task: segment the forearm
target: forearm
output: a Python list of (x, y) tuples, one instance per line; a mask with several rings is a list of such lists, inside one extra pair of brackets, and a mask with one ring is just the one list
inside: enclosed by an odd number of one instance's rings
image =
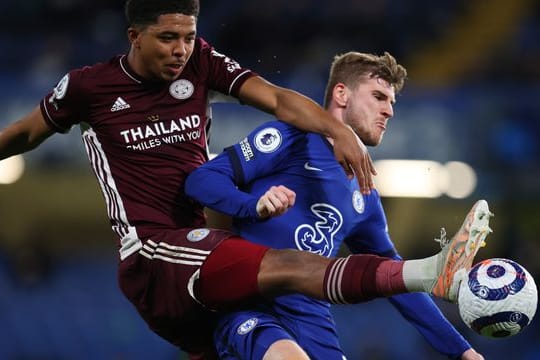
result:
[(356, 176), (362, 192), (368, 194), (374, 187), (372, 177), (376, 172), (368, 152), (366, 148), (352, 128), (333, 116), (310, 99), (294, 91), (276, 86), (256, 76), (245, 81), (239, 91), (239, 99), (244, 103), (275, 115), (279, 119), (305, 131), (316, 132), (333, 139), (333, 148), (336, 159), (343, 167), (348, 177)]
[(291, 90), (284, 89), (278, 93), (276, 103), (275, 114), (278, 119), (285, 121), (296, 127), (306, 131), (315, 132), (330, 137), (335, 137), (338, 132), (347, 130), (346, 126), (312, 100), (302, 95)]
[(0, 160), (29, 151), (35, 148), (54, 132), (45, 124), (38, 107), (34, 111), (25, 117), (11, 124), (0, 132)]
[(440, 353), (453, 358), (459, 358), (466, 350), (471, 348), (470, 344), (463, 338), (444, 316), (431, 298), (425, 294), (419, 293), (411, 293), (394, 296), (389, 299), (405, 319), (411, 323), (430, 344), (436, 350)]
[(185, 185), (185, 194), (209, 208), (234, 217), (243, 218), (257, 218), (256, 205), (258, 199), (248, 194), (237, 189), (232, 179), (218, 172), (206, 169), (199, 169), (190, 174)]
[(277, 86), (272, 84), (260, 77), (252, 77), (245, 82), (240, 89), (239, 97), (242, 102), (274, 115), (277, 118), (305, 131), (316, 132), (326, 136), (333, 137), (338, 134), (340, 130), (345, 131), (347, 127), (311, 99), (295, 91)]
[(16, 123), (1, 131), (0, 132), (0, 161), (11, 156), (26, 152), (36, 147), (37, 143), (33, 142), (29, 139), (27, 134), (21, 133), (17, 130), (17, 125)]

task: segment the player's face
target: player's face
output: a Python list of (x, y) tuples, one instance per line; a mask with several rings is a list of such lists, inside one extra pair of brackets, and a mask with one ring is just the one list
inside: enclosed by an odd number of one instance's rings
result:
[(365, 145), (374, 146), (378, 145), (381, 141), (387, 126), (388, 121), (393, 115), (393, 105), (395, 102), (395, 89), (388, 82), (382, 79), (376, 77), (366, 79), (360, 82), (355, 89), (348, 89), (348, 96), (346, 105), (344, 111), (344, 122), (352, 127)]
[(131, 64), (137, 73), (147, 79), (157, 81), (171, 81), (177, 79), (180, 75), (191, 55), (193, 51), (196, 34), (196, 17), (179, 14), (166, 14), (159, 16), (157, 23), (148, 26), (140, 30), (130, 28), (128, 32), (132, 45), (132, 50), (133, 60)]

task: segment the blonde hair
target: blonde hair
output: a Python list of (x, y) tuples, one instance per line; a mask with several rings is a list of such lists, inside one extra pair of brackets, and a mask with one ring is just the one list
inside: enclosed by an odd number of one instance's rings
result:
[(373, 54), (356, 52), (349, 52), (347, 53), (335, 56), (331, 66), (325, 94), (324, 104), (327, 105), (331, 99), (333, 90), (336, 84), (341, 83), (352, 89), (356, 87), (363, 79), (378, 77), (386, 81), (394, 87), (396, 95), (402, 89), (407, 75), (407, 71), (402, 65), (398, 64), (395, 58), (386, 51), (381, 57)]

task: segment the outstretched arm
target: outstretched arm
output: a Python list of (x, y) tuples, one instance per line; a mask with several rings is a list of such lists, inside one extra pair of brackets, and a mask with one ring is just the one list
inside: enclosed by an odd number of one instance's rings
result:
[(0, 132), (0, 160), (7, 158), (14, 155), (20, 154), (33, 149), (54, 133), (52, 129), (47, 125), (39, 107), (36, 107), (33, 111), (21, 119), (11, 124)]
[(372, 177), (376, 172), (370, 156), (365, 146), (351, 128), (331, 115), (316, 103), (310, 99), (294, 91), (276, 86), (257, 76), (246, 80), (240, 89), (239, 98), (243, 102), (275, 115), (279, 119), (305, 131), (316, 132), (332, 138), (334, 142), (334, 152), (337, 160), (343, 167), (348, 175), (356, 174), (360, 187), (364, 193), (370, 192), (374, 187)]
[[(432, 347), (440, 353), (452, 358), (459, 358), (467, 360), (482, 360), (483, 356), (475, 352), (470, 345), (445, 317), (433, 300), (425, 293), (410, 293), (392, 296), (388, 298), (391, 303), (408, 322), (416, 328)], [(387, 221), (380, 199), (376, 192), (367, 199), (366, 208), (372, 211), (370, 216), (357, 231), (354, 238), (350, 238), (345, 241), (352, 253), (370, 253), (399, 260), (403, 260), (396, 251), (387, 231)]]
[(234, 171), (227, 153), (222, 153), (216, 158), (195, 170), (188, 177), (185, 184), (185, 193), (207, 207), (230, 216), (241, 218), (262, 219), (283, 214), (294, 205), (295, 197), (295, 193), (284, 186), (273, 186), (261, 196), (259, 198), (238, 189), (234, 179)]
[(471, 359), (483, 359), (471, 347), (469, 343), (464, 339), (444, 316), (434, 302), (427, 294), (419, 293), (397, 295), (389, 298), (390, 301), (407, 321), (412, 324), (431, 345), (436, 350), (440, 353), (452, 358)]
[(201, 204), (211, 209), (236, 218), (246, 218), (257, 219), (256, 206), (258, 199), (252, 195), (241, 191), (236, 187), (230, 162), (226, 153), (222, 153), (211, 161), (191, 172), (186, 180), (184, 190), (187, 196), (192, 198)]

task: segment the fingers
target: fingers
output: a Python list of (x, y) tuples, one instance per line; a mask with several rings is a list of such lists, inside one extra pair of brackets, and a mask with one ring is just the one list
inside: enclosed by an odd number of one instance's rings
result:
[(261, 197), (257, 203), (257, 212), (260, 218), (266, 218), (281, 215), (294, 205), (296, 196), (295, 192), (281, 185), (279, 186), (273, 186)]
[[(360, 140), (356, 134), (351, 130), (347, 135), (338, 138), (334, 138), (334, 150), (336, 158), (340, 163), (348, 177), (351, 178), (355, 175), (357, 179), (360, 189), (363, 194), (369, 194), (374, 188), (374, 183), (373, 178), (377, 173), (370, 155), (365, 145)], [(351, 144), (356, 144), (359, 146), (351, 146)]]
[(461, 359), (464, 360), (484, 360), (484, 357), (473, 349), (471, 348), (467, 350), (461, 355)]
[(373, 162), (370, 156), (369, 157), (369, 161), (370, 173), (374, 176), (378, 175), (377, 174), (377, 172)]

